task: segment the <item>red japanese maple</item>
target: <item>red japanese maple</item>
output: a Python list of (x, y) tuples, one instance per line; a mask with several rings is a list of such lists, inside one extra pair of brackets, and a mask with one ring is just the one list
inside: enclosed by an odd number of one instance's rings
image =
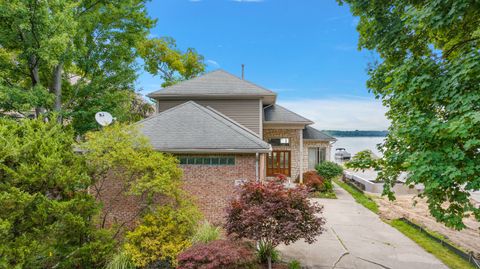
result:
[(232, 200), (227, 209), (227, 220), (225, 226), (228, 235), (238, 238), (244, 238), (257, 241), (261, 245), (269, 247), (269, 253), (266, 253), (270, 269), (271, 267), (271, 253), (275, 247), (282, 243), (287, 245), (303, 238), (307, 243), (313, 243), (318, 235), (322, 234), (325, 220), (317, 214), (322, 212), (323, 207), (313, 203), (308, 200), (308, 192), (305, 187), (299, 186), (293, 189), (286, 189), (280, 180), (273, 180), (264, 182), (247, 182), (242, 188), (237, 198)]
[(225, 269), (248, 268), (255, 263), (255, 257), (253, 251), (245, 243), (239, 242), (234, 242), (227, 240), (217, 240), (210, 242), (197, 244), (180, 254), (178, 258), (178, 269)]

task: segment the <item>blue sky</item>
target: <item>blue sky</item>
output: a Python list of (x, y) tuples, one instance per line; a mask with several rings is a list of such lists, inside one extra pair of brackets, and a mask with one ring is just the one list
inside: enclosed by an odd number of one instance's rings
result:
[[(368, 130), (387, 129), (388, 123), (384, 116), (385, 109), (381, 105), (367, 90), (365, 84), (368, 77), (365, 70), (368, 62), (374, 60), (374, 54), (368, 51), (357, 51), (358, 34), (355, 28), (358, 20), (350, 14), (348, 6), (339, 6), (335, 0), (154, 0), (148, 4), (149, 15), (159, 20), (152, 33), (153, 37), (170, 36), (177, 40), (177, 45), (182, 49), (193, 47), (204, 56), (209, 70), (214, 70), (220, 68), (239, 76), (241, 72), (241, 64), (245, 64), (245, 79), (278, 92), (278, 103), (306, 116), (315, 121), (318, 128), (325, 129), (355, 129)], [(160, 88), (161, 80), (143, 72), (138, 80), (137, 86), (144, 94)]]

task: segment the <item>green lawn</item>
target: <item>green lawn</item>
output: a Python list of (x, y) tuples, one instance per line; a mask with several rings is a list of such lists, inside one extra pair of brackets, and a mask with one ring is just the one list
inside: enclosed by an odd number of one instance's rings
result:
[(333, 199), (337, 199), (336, 194), (333, 192), (315, 192), (310, 194), (312, 198), (316, 198)]
[[(386, 222), (414, 241), (420, 246), (443, 262), (446, 265), (450, 268), (457, 269), (475, 269), (474, 266), (464, 260), (459, 256), (418, 230), (409, 225), (401, 220), (395, 220)], [(334, 182), (352, 195), (352, 196), (357, 202), (373, 212), (378, 214), (379, 210), (378, 206), (374, 200), (373, 200), (367, 195), (361, 192), (357, 189), (335, 178)], [(433, 232), (432, 235), (436, 236)]]
[(350, 193), (357, 202), (373, 212), (378, 214), (379, 211), (378, 206), (371, 198), (359, 191), (355, 188), (337, 179), (332, 180), (338, 185)]
[(475, 267), (461, 258), (457, 255), (449, 250), (420, 231), (414, 228), (401, 220), (392, 220), (389, 224), (417, 243), (420, 246), (443, 262), (446, 265), (451, 268), (460, 269), (464, 268), (467, 269), (475, 269)]

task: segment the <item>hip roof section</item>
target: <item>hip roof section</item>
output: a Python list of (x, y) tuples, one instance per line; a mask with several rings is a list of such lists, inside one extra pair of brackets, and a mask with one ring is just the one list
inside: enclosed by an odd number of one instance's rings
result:
[(325, 133), (314, 128), (310, 126), (306, 126), (304, 130), (303, 131), (303, 139), (306, 140), (328, 141), (336, 141), (337, 139), (329, 135), (325, 134)]
[(275, 104), (274, 105), (266, 106), (264, 109), (264, 123), (268, 123), (289, 124), (304, 124), (306, 125), (313, 124), (313, 121), (310, 120), (301, 116), (296, 113), (289, 110), (279, 105)]
[(194, 78), (189, 80), (183, 81), (168, 87), (158, 90), (147, 95), (149, 97), (159, 99), (177, 98), (194, 97), (199, 98), (203, 97), (216, 98), (260, 98), (264, 99), (264, 103), (269, 104), (274, 103), (276, 99), (276, 93), (248, 81), (239, 78), (223, 70), (216, 70)]
[(144, 134), (150, 141), (154, 149), (165, 152), (179, 153), (183, 152), (200, 153), (265, 153), (271, 151), (271, 146), (267, 143), (259, 138), (255, 133), (219, 112), (207, 107), (202, 106), (192, 101), (189, 101), (160, 113), (156, 115), (136, 123), (139, 127), (140, 132)]

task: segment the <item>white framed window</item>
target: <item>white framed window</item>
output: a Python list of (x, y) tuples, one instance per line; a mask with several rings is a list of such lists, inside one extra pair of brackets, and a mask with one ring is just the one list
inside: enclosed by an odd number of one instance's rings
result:
[(311, 170), (315, 170), (316, 165), (326, 160), (326, 148), (324, 147), (309, 147), (308, 150), (308, 169)]
[(291, 139), (283, 137), (285, 138), (272, 138), (268, 140), (268, 143), (272, 145), (273, 146), (289, 146), (290, 143), (289, 142), (290, 140)]

